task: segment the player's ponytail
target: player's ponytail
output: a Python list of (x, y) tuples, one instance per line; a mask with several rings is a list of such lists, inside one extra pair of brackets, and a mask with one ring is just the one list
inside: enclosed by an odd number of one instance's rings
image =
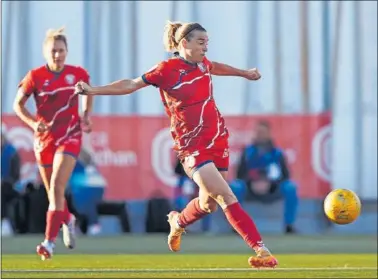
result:
[(48, 42), (52, 40), (59, 40), (63, 41), (66, 46), (66, 48), (68, 48), (67, 39), (65, 32), (65, 27), (62, 27), (58, 29), (48, 29), (46, 32), (45, 38), (44, 41), (44, 45)]
[(178, 44), (178, 43), (175, 38), (177, 30), (182, 26), (182, 23), (180, 22), (170, 22), (169, 20), (165, 26), (165, 28), (163, 38), (164, 48), (165, 46), (166, 51), (171, 52), (177, 50)]

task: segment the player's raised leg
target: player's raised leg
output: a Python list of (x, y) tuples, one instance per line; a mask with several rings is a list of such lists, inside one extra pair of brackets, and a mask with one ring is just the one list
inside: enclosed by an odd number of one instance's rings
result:
[[(235, 229), (251, 249), (252, 248), (258, 256), (249, 258), (249, 264), (254, 267), (275, 267), (278, 263), (265, 246), (259, 233), (252, 219), (243, 209), (227, 183), (220, 172), (217, 169), (213, 163), (210, 163), (205, 165), (196, 171), (193, 176), (193, 179), (201, 189), (205, 189), (214, 200), (216, 200), (219, 205), (223, 210), (231, 226)], [(227, 175), (224, 172), (223, 175)]]
[(51, 258), (55, 245), (55, 241), (64, 218), (64, 214), (65, 198), (64, 194), (66, 185), (76, 164), (76, 158), (71, 155), (63, 153), (56, 153), (54, 157), (53, 169), (51, 177), (49, 193), (49, 209), (47, 215), (47, 221), (44, 242), (37, 246), (37, 253), (41, 256), (42, 260), (49, 258)]

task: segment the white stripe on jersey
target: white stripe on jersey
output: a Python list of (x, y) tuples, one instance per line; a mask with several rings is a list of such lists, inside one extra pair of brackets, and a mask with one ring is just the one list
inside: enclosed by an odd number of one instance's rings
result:
[[(217, 117), (217, 132), (213, 138), (211, 143), (205, 148), (208, 149), (212, 147), (214, 145), (215, 141), (219, 135), (220, 133), (221, 119), (220, 114), (217, 108), (216, 107)], [(210, 76), (210, 86), (211, 86), (212, 80)], [(210, 88), (211, 91), (211, 87)]]
[[(200, 116), (199, 124), (191, 131), (181, 136), (180, 139), (187, 136), (191, 135), (190, 137), (186, 143), (185, 146), (180, 147), (180, 149), (187, 147), (192, 139), (197, 136), (202, 129), (203, 125), (203, 114), (206, 106), (209, 101), (211, 100), (212, 96), (212, 90), (211, 92), (212, 85), (212, 81), (211, 77), (208, 73), (203, 76), (207, 75), (210, 77), (209, 82), (209, 96), (207, 100), (203, 103)], [(194, 133), (196, 134), (192, 135), (190, 134)], [(195, 79), (192, 80), (192, 81), (193, 82)], [(197, 133), (196, 131), (197, 129)]]
[(71, 100), (78, 95), (71, 95), (67, 102), (67, 104), (59, 109), (54, 115), (52, 119), (48, 124), (50, 126), (52, 125), (58, 115), (59, 114), (64, 111), (68, 109), (70, 105)]
[[(70, 132), (74, 130), (80, 123), (78, 122), (72, 124), (75, 124), (70, 126), (69, 126), (66, 131), (65, 135), (64, 135), (60, 138), (57, 140), (56, 141), (56, 146), (57, 146), (63, 142), (68, 136)], [(80, 134), (82, 132), (80, 131), (77, 132), (70, 136), (73, 137)]]
[(186, 82), (180, 83), (171, 89), (177, 90), (175, 89), (177, 89), (183, 86), (184, 85), (191, 84), (196, 81), (203, 78), (203, 77), (208, 76), (210, 77), (210, 75), (211, 74), (207, 73), (203, 75), (195, 78), (191, 80)]
[(67, 90), (75, 90), (75, 87), (74, 86), (70, 86), (68, 87), (62, 87), (57, 89), (53, 91), (39, 92), (38, 95), (39, 96), (53, 95), (60, 91)]

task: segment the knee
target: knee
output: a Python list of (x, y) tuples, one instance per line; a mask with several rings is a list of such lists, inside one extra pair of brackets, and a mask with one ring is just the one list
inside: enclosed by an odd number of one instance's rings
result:
[(229, 191), (227, 191), (216, 193), (211, 193), (210, 195), (222, 208), (223, 209), (227, 207), (227, 206), (236, 202), (238, 202), (238, 200), (230, 188)]
[(280, 186), (281, 190), (281, 191), (284, 195), (295, 196), (297, 195), (297, 187), (295, 183), (289, 180), (282, 182)]
[(216, 201), (212, 199), (209, 199), (205, 201), (201, 201), (200, 199), (199, 205), (200, 203), (200, 208), (208, 213), (212, 213), (216, 211), (218, 207), (218, 206)]
[(60, 182), (59, 184), (59, 180), (54, 180), (56, 179), (52, 180), (49, 188), (48, 191), (50, 197), (59, 198), (57, 197), (64, 199), (65, 197), (65, 187)]

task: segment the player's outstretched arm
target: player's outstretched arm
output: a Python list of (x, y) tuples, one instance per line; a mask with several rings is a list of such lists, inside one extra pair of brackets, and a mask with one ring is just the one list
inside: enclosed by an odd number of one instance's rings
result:
[(85, 83), (81, 81), (76, 84), (75, 89), (77, 94), (86, 95), (125, 95), (130, 94), (146, 86), (149, 85), (145, 83), (141, 77), (131, 80), (129, 79), (119, 80), (104, 86), (98, 86), (92, 87)]
[(241, 69), (235, 68), (229, 65), (213, 61), (211, 71), (210, 69), (211, 74), (219, 76), (236, 76), (243, 77), (249, 80), (257, 80), (261, 78), (261, 74), (259, 73), (258, 69), (255, 68), (247, 70), (243, 70)]

